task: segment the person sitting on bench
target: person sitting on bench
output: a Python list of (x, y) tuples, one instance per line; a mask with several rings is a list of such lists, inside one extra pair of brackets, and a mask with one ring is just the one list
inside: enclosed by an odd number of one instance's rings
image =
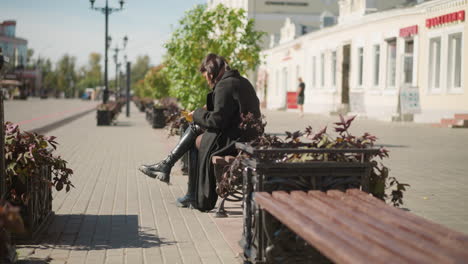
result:
[(193, 121), (167, 158), (153, 165), (142, 165), (138, 169), (149, 177), (158, 179), (169, 184), (171, 170), (174, 165), (186, 152), (190, 150), (190, 163), (196, 166), (190, 166), (187, 195), (177, 199), (177, 206), (182, 207), (194, 207), (202, 211), (208, 211), (214, 208), (217, 200), (216, 181), (211, 163), (211, 156), (236, 155), (235, 142), (244, 142), (252, 139), (256, 136), (249, 131), (241, 131), (239, 126), (241, 122), (241, 114), (252, 113), (257, 119), (261, 116), (259, 100), (253, 87), (247, 79), (241, 76), (237, 70), (231, 69), (224, 58), (215, 54), (209, 54), (203, 60), (199, 70), (213, 90), (207, 96), (206, 107), (199, 108), (189, 114), (193, 117)]

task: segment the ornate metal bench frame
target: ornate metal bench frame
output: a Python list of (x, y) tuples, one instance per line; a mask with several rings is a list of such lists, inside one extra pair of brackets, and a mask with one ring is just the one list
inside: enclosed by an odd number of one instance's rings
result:
[[(244, 195), (243, 204), (244, 219), (243, 228), (243, 236), (240, 243), (244, 250), (244, 257), (247, 262), (258, 263), (275, 263), (274, 258), (275, 253), (281, 252), (283, 248), (291, 247), (293, 245), (304, 248), (304, 242), (296, 235), (286, 232), (283, 226), (270, 215), (259, 209), (253, 198), (253, 192), (270, 192), (278, 190), (290, 191), (295, 190), (319, 190), (323, 191), (334, 189), (343, 190), (353, 188), (359, 188), (367, 192), (369, 188), (369, 179), (372, 168), (370, 161), (371, 156), (378, 153), (379, 149), (325, 149), (283, 148), (257, 149), (242, 143), (237, 143), (236, 147), (248, 154), (250, 158), (243, 160), (243, 191)], [(277, 157), (286, 154), (328, 154), (361, 155), (360, 162), (336, 162), (332, 161), (294, 162), (285, 162), (277, 161)], [(287, 256), (283, 256), (286, 257), (278, 262), (287, 263)], [(292, 262), (299, 263), (297, 259)]]

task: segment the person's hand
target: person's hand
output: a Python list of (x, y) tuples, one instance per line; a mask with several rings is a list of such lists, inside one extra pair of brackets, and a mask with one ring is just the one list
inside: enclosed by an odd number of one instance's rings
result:
[(207, 105), (204, 105), (202, 108), (206, 110), (207, 110)]
[(194, 111), (190, 112), (184, 111), (182, 111), (182, 114), (185, 119), (189, 122), (193, 122), (193, 117)]
[(189, 120), (189, 122), (193, 122), (193, 117), (194, 111), (192, 111), (188, 113), (187, 116), (187, 120)]

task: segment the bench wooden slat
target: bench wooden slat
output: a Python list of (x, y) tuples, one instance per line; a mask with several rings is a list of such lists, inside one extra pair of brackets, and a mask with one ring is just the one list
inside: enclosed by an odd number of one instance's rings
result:
[[(430, 227), (431, 230), (436, 231), (449, 237), (456, 240), (461, 243), (468, 249), (468, 236), (462, 233), (443, 226), (434, 222), (429, 221), (426, 219), (394, 207), (390, 207), (389, 209), (393, 214), (404, 217), (413, 221), (419, 224), (423, 223), (426, 227)], [(356, 189), (351, 189), (346, 192), (352, 195), (360, 198), (363, 200), (368, 201), (374, 204), (379, 207), (385, 207), (386, 205), (384, 202), (370, 195), (368, 195)]]
[[(365, 200), (377, 204), (377, 207), (384, 209), (386, 205), (388, 207), (388, 211), (393, 215), (393, 220), (399, 225), (401, 229), (408, 230), (412, 232), (418, 233), (422, 236), (431, 236), (429, 238), (441, 248), (437, 251), (441, 254), (445, 251), (449, 255), (457, 254), (463, 259), (468, 260), (468, 236), (464, 234), (448, 228), (413, 214), (394, 207), (388, 206), (382, 201), (374, 197), (365, 194), (351, 193), (352, 196), (359, 197), (361, 201)], [(400, 222), (396, 222), (399, 218)], [(404, 222), (400, 220), (404, 218)]]
[[(419, 251), (415, 251), (400, 243), (393, 243), (386, 235), (379, 232), (360, 222), (348, 217), (335, 208), (331, 207), (324, 203), (316, 199), (309, 199), (305, 193), (301, 191), (303, 200), (297, 191), (294, 195), (281, 192), (274, 192), (273, 197), (288, 204), (296, 210), (306, 212), (304, 216), (308, 218), (312, 221), (317, 221), (317, 216), (323, 217), (326, 224), (328, 222), (329, 228), (339, 230), (351, 237), (357, 238), (361, 241), (354, 247), (360, 247), (362, 251), (379, 258), (391, 259), (396, 263), (427, 263), (431, 258)], [(312, 214), (307, 212), (315, 212)]]
[[(364, 213), (352, 206), (346, 205), (335, 197), (327, 195), (325, 193), (318, 191), (312, 191), (313, 195), (306, 196), (304, 192), (300, 192), (302, 199), (312, 202), (311, 199), (306, 198), (311, 196), (314, 197), (313, 201), (322, 202), (340, 212), (341, 217), (348, 218), (361, 223), (368, 228), (365, 230), (372, 234), (378, 233), (380, 235), (375, 235), (375, 238), (379, 237), (386, 245), (394, 249), (395, 254), (399, 254), (404, 251), (411, 250), (410, 255), (414, 255), (417, 254), (417, 259), (420, 259), (421, 254), (424, 254), (422, 259), (429, 258), (438, 260), (441, 262), (449, 262), (454, 254), (460, 253), (456, 251), (452, 251), (448, 254), (441, 253), (439, 245), (430, 240), (425, 239), (411, 232), (407, 232), (396, 227), (390, 226), (381, 220), (382, 217)], [(294, 191), (291, 196), (298, 196)], [(418, 243), (414, 243), (414, 241), (418, 241)]]
[(294, 191), (289, 194), (283, 191), (276, 191), (271, 195), (267, 193), (255, 193), (255, 200), (263, 209), (267, 211), (334, 262), (339, 263), (468, 263), (468, 250), (465, 246), (468, 236), (431, 222), (425, 219), (388, 205), (378, 199), (358, 190), (349, 190), (345, 193), (336, 190), (325, 193), (318, 191), (311, 191), (307, 193), (300, 191)]
[[(255, 193), (255, 201), (270, 213), (295, 232), (301, 234), (302, 238), (319, 250), (326, 256), (333, 261), (339, 263), (383, 263), (380, 258), (366, 256), (362, 249), (354, 247), (361, 242), (356, 238), (344, 236), (344, 234), (335, 229), (334, 230), (329, 227), (327, 222), (319, 224), (304, 217), (301, 211), (291, 210), (289, 205), (272, 198), (270, 194), (266, 193)], [(289, 214), (283, 214), (287, 210)]]
[(383, 202), (360, 191), (359, 195), (355, 193), (349, 192), (350, 195), (339, 194), (337, 191), (328, 192), (330, 197), (341, 197), (341, 201), (347, 205), (370, 216), (373, 216), (380, 221), (392, 226), (392, 228), (397, 228), (405, 232), (409, 232), (414, 234), (429, 242), (433, 243), (439, 247), (438, 254), (440, 254), (468, 259), (467, 245), (465, 243), (467, 236), (427, 220), (423, 218), (388, 205)]

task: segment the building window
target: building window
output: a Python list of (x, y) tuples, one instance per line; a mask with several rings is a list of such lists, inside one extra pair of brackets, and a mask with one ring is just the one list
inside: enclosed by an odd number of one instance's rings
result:
[(300, 66), (298, 65), (296, 65), (296, 80), (298, 80), (301, 76), (302, 78), (300, 70)]
[(312, 58), (312, 86), (315, 87), (316, 87), (316, 58), (314, 55)]
[(380, 45), (374, 45), (374, 59), (373, 66), (374, 64), (373, 70), (374, 68), (373, 75), (373, 84), (376, 88), (377, 87), (379, 86), (380, 62)]
[(335, 87), (336, 85), (336, 75), (337, 67), (336, 69), (337, 64), (336, 57), (336, 51), (333, 51), (332, 54), (331, 72), (332, 80), (332, 86)]
[(276, 95), (279, 95), (280, 85), (281, 85), (280, 80), (280, 71), (278, 70), (276, 70)]
[(324, 16), (322, 20), (322, 28), (333, 26), (335, 24), (335, 20), (334, 17), (332, 17)]
[(362, 48), (358, 48), (358, 86), (361, 87), (362, 87), (363, 83), (363, 66), (364, 60), (363, 56), (364, 56), (363, 48), (361, 47)]
[(454, 89), (461, 88), (461, 77), (462, 69), (461, 71), (462, 63), (462, 35), (463, 34), (459, 33), (449, 35), (448, 40), (448, 66), (447, 71), (448, 69), (447, 75), (448, 85), (449, 89)]
[(324, 87), (325, 85), (325, 55), (323, 52), (321, 55), (321, 87)]
[(397, 44), (396, 39), (392, 39), (392, 40), (387, 41), (387, 88), (395, 88), (396, 84), (396, 60)]
[(411, 84), (413, 81), (413, 67), (414, 41), (412, 40), (406, 40), (405, 43), (404, 64), (404, 83), (407, 84)]
[(435, 38), (431, 38), (429, 44), (430, 42), (429, 55), (429, 88), (432, 90), (440, 89), (440, 65), (441, 59), (440, 61), (441, 49), (441, 39), (442, 38), (439, 37)]
[(282, 90), (285, 94), (288, 90), (288, 71), (286, 67), (284, 68), (283, 69), (283, 82), (282, 84), (283, 88)]

